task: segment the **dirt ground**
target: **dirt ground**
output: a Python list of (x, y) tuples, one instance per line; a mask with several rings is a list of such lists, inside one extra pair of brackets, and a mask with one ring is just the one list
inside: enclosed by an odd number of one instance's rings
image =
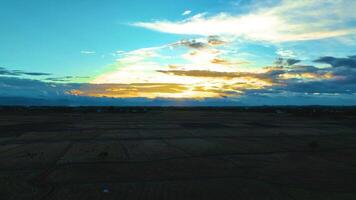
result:
[(0, 199), (5, 200), (29, 199), (44, 200), (89, 200), (93, 199), (132, 200), (205, 200), (209, 199), (274, 200), (338, 200), (356, 200), (356, 118), (355, 109), (327, 108), (282, 108), (256, 109), (244, 108), (234, 109), (212, 108), (207, 109), (147, 108), (10, 108), (0, 108)]

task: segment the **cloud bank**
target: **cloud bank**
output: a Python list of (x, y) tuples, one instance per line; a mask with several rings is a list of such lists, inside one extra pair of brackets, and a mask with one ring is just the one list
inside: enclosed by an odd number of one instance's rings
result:
[[(56, 83), (17, 77), (0, 76), (0, 96), (3, 98), (12, 98), (16, 97), (31, 98), (41, 98), (56, 101), (61, 99), (65, 99), (80, 103), (80, 99), (94, 99), (98, 98), (109, 99), (113, 97), (118, 98), (117, 103), (124, 100), (128, 106), (131, 98), (136, 103), (139, 98), (144, 104), (150, 102), (154, 104), (161, 101), (167, 102), (189, 102), (193, 105), (214, 105), (214, 102), (220, 105), (223, 101), (229, 105), (250, 105), (248, 101), (262, 101), (255, 105), (269, 105), (284, 104), (282, 99), (289, 99), (291, 103), (298, 99), (304, 99), (302, 104), (307, 104), (318, 100), (320, 104), (326, 104), (336, 101), (337, 98), (346, 99), (338, 104), (344, 104), (351, 105), (351, 99), (356, 98), (356, 75), (355, 56), (343, 57), (345, 58), (331, 57), (321, 57), (315, 60), (316, 63), (326, 63), (330, 65), (329, 67), (319, 67), (300, 64), (301, 60), (285, 60), (279, 59), (274, 66), (265, 67), (262, 71), (256, 72), (226, 72), (195, 70), (177, 70), (157, 71), (168, 76), (173, 76), (204, 79), (213, 79), (223, 84), (207, 85), (176, 83), (155, 83), (101, 84), (79, 83)], [(212, 94), (209, 96), (198, 98), (189, 96), (177, 99), (181, 94), (188, 93), (195, 94)]]
[(273, 42), (280, 42), (314, 40), (348, 35), (356, 32), (356, 28), (350, 28), (350, 24), (354, 23), (356, 19), (356, 15), (353, 10), (356, 6), (356, 1), (340, 0), (316, 0), (304, 1), (284, 0), (279, 4), (270, 8), (255, 8), (250, 13), (242, 15), (234, 15), (227, 13), (212, 14), (202, 13), (198, 14), (181, 21), (174, 21), (160, 20), (149, 22), (137, 22), (132, 25), (166, 33), (188, 35), (210, 36), (211, 35), (228, 35), (253, 40)]

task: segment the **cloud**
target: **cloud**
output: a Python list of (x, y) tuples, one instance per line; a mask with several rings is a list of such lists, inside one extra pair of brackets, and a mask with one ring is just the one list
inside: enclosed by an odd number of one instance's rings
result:
[(183, 21), (177, 22), (164, 21), (148, 22), (140, 22), (133, 24), (136, 26), (142, 27), (158, 31), (176, 34), (209, 36), (210, 35), (223, 35), (246, 36), (250, 36), (257, 39), (271, 39), (272, 34), (271, 30), (274, 32), (273, 28), (277, 22), (276, 19), (272, 18), (268, 16), (254, 16), (236, 17), (225, 13), (222, 13), (211, 17), (207, 17), (203, 14), (194, 16), (187, 19)]
[(167, 71), (157, 71), (159, 72), (167, 74), (174, 76), (185, 76), (200, 80), (200, 83), (191, 85), (194, 91), (200, 91), (209, 92), (216, 95), (221, 96), (238, 96), (247, 90), (252, 89), (258, 89), (268, 87), (278, 83), (273, 80), (268, 74), (261, 73), (241, 72), (223, 72), (203, 70), (191, 70), (187, 71), (183, 70), (169, 70)]
[(0, 96), (11, 96), (34, 97), (55, 98), (64, 95), (66, 90), (70, 90), (72, 88), (71, 85), (61, 85), (48, 83), (38, 80), (34, 80), (25, 78), (11, 77), (0, 77)]
[[(123, 66), (121, 59), (119, 62), (120, 69), (97, 78), (93, 81), (94, 85), (100, 85), (96, 89), (88, 88), (76, 90), (72, 94), (84, 95), (120, 97), (170, 98), (188, 98), (233, 97), (237, 97), (249, 92), (258, 90), (273, 91), (279, 93), (297, 92), (312, 93), (326, 93), (337, 90), (322, 90), (325, 82), (329, 88), (332, 84), (345, 94), (349, 87), (352, 80), (356, 80), (356, 73), (349, 69), (330, 67), (318, 67), (311, 65), (303, 65), (301, 59), (295, 58), (278, 58), (272, 66), (263, 67), (262, 69), (246, 70), (230, 66), (238, 63), (223, 59), (212, 53), (203, 54), (212, 50), (206, 41), (198, 40), (185, 40), (174, 44), (181, 46), (186, 46), (193, 50), (188, 53), (190, 57), (197, 58), (197, 62), (176, 64), (168, 64), (163, 66), (157, 63), (146, 60), (135, 63), (126, 63)], [(151, 57), (158, 53), (157, 48), (148, 48), (126, 53), (127, 56), (136, 56)], [(316, 89), (309, 86), (309, 82), (320, 86)], [(351, 56), (347, 58), (354, 59), (355, 56)], [(168, 92), (159, 92), (159, 89)], [(186, 53), (182, 56), (189, 56)], [(153, 84), (163, 84), (159, 86)], [(307, 86), (303, 89), (302, 85)], [(145, 84), (140, 86), (136, 84)]]
[(17, 76), (21, 76), (25, 75), (32, 76), (47, 76), (51, 75), (50, 73), (38, 72), (28, 72), (20, 70), (11, 70), (1, 67), (0, 68), (0, 75)]
[(332, 67), (323, 69), (326, 70), (330, 70), (335, 77), (335, 82), (341, 84), (352, 84), (356, 83), (356, 56), (349, 56), (345, 58), (341, 58), (330, 56), (326, 56), (324, 57), (320, 57), (319, 59), (315, 60), (315, 62), (328, 64)]
[(242, 64), (246, 64), (249, 62), (241, 61), (232, 61), (225, 59), (217, 57), (215, 57), (215, 58), (211, 60), (212, 65), (213, 64), (224, 65), (229, 66)]
[(79, 53), (83, 54), (97, 54), (95, 53), (97, 52), (93, 51), (84, 50)]
[(210, 35), (212, 36), (208, 36), (208, 44), (212, 46), (218, 46), (226, 44), (227, 42), (221, 39), (221, 37), (216, 35)]
[(324, 56), (326, 57), (322, 57), (316, 60), (314, 60), (314, 62), (323, 63), (331, 65), (331, 66), (336, 68), (339, 67), (343, 67), (356, 68), (356, 56), (350, 56), (346, 58), (338, 58), (330, 56)]
[(189, 10), (187, 10), (183, 12), (182, 15), (184, 16), (188, 15), (193, 11)]
[[(168, 66), (168, 70), (157, 70), (157, 73), (166, 75), (168, 80), (174, 80), (170, 82), (144, 82), (101, 84), (79, 83), (61, 83), (57, 78), (69, 79), (78, 78), (74, 76), (50, 77), (44, 80), (51, 80), (55, 82), (48, 82), (24, 78), (0, 76), (0, 97), (40, 98), (49, 100), (47, 102), (63, 103), (61, 99), (66, 99), (65, 102), (73, 102), (77, 105), (86, 105), (88, 101), (93, 104), (105, 102), (109, 105), (121, 102), (125, 105), (148, 105), (153, 102), (163, 105), (173, 105), (179, 100), (171, 100), (175, 98), (182, 99), (183, 105), (200, 105), (210, 102), (218, 101), (220, 106), (241, 103), (250, 105), (277, 104), (307, 104), (311, 102), (315, 104), (322, 104), (328, 102), (349, 104), (356, 94), (356, 69), (352, 67), (343, 59), (354, 59), (355, 55), (343, 58), (333, 57), (333, 62), (342, 63), (339, 67), (319, 67), (300, 64), (299, 59), (291, 61), (287, 59), (281, 61), (282, 65), (277, 65), (264, 68), (255, 72), (246, 72), (236, 71), (232, 72), (201, 70), (173, 70), (173, 68), (181, 68), (181, 66)], [(316, 60), (329, 61), (330, 58), (321, 57)], [(179, 77), (184, 78), (180, 83), (176, 81)], [(119, 99), (108, 101), (113, 97)], [(337, 98), (342, 100), (336, 102)], [(137, 98), (142, 98), (138, 102)]]
[(147, 59), (147, 58), (160, 57), (159, 50), (164, 49), (162, 48), (167, 48), (167, 45), (162, 45), (162, 46), (146, 48), (143, 48), (131, 51), (125, 52), (120, 51), (121, 56), (122, 57), (118, 59), (119, 62), (126, 63), (138, 63), (143, 61)]
[[(351, 88), (355, 86), (356, 74), (356, 70), (345, 68), (341, 69), (335, 68), (320, 68), (308, 65), (298, 65), (301, 61), (298, 59), (286, 59), (278, 58), (275, 66), (264, 68), (258, 72), (227, 72), (203, 70), (159, 70), (158, 72), (176, 76), (188, 76), (194, 78), (212, 78), (205, 81), (208, 82), (215, 82), (214, 87), (208, 87), (196, 86), (201, 90), (220, 91), (222, 95), (227, 92), (234, 92), (239, 95), (245, 92), (261, 90), (270, 90), (281, 93), (283, 92), (322, 93), (335, 93), (338, 91), (345, 94), (350, 94), (356, 90)], [(353, 59), (353, 56), (348, 57)]]
[(296, 57), (295, 53), (291, 50), (279, 49), (276, 51), (276, 54), (284, 58), (292, 58)]
[(298, 82), (290, 80), (290, 81), (286, 82), (288, 83), (285, 87), (277, 88), (273, 88), (281, 92), (296, 92), (300, 93), (317, 94), (352, 94), (356, 93), (356, 84), (354, 83), (349, 83), (347, 84), (333, 80), (325, 80), (306, 82)]
[(18, 70), (9, 70), (5, 68), (0, 67), (0, 75), (7, 75), (14, 76), (18, 76), (22, 75), (22, 72)]
[(227, 13), (220, 13), (208, 16), (206, 13), (201, 13), (181, 21), (165, 21), (167, 20), (148, 22), (137, 22), (132, 25), (167, 33), (175, 34), (208, 36), (213, 35), (229, 35), (237, 37), (241, 37), (252, 40), (276, 42), (298, 41), (307, 40), (315, 40), (346, 35), (355, 34), (356, 28), (351, 26), (356, 20), (356, 14), (350, 9), (356, 7), (356, 2), (352, 1), (342, 0), (333, 1), (329, 0), (325, 1), (317, 0), (303, 1), (283, 0), (280, 4), (273, 7), (254, 9), (250, 13), (243, 15), (234, 15)]
[(47, 76), (52, 75), (50, 73), (46, 73), (36, 72), (23, 72), (24, 75), (35, 76)]
[(223, 59), (217, 56), (224, 54), (225, 50), (216, 49), (222, 45), (227, 44), (226, 40), (217, 36), (210, 36), (205, 38), (188, 39), (184, 39), (176, 42), (154, 47), (137, 49), (133, 51), (123, 52), (113, 65), (112, 70), (95, 78), (91, 83), (99, 84), (112, 83), (128, 84), (135, 83), (177, 83), (181, 84), (186, 83), (190, 84), (200, 81), (196, 79), (189, 79), (188, 77), (176, 76), (173, 77), (162, 73), (158, 73), (157, 70), (165, 70), (170, 68), (173, 66), (177, 69), (183, 69), (187, 68), (194, 69), (210, 69), (214, 70), (220, 67), (220, 70), (224, 70), (228, 68), (232, 68), (233, 65), (243, 63), (232, 60)]
[(220, 72), (216, 71), (200, 70), (192, 70), (188, 71), (178, 70), (170, 70), (166, 71), (160, 70), (158, 72), (176, 75), (180, 76), (184, 76), (203, 77), (213, 77), (230, 78), (249, 77), (258, 78), (262, 79), (265, 78), (263, 74), (254, 73), (244, 72)]
[(302, 61), (301, 60), (295, 59), (287, 59), (286, 61), (288, 66), (290, 66), (298, 63)]
[(301, 60), (289, 58), (287, 59), (282, 58), (278, 58), (275, 62), (275, 65), (280, 66), (290, 66), (298, 63), (302, 61)]
[(184, 46), (189, 48), (198, 49), (203, 49), (208, 47), (209, 46), (205, 43), (204, 42), (193, 39), (191, 40), (182, 40), (177, 43), (173, 44), (173, 46)]
[(223, 40), (221, 37), (217, 36), (209, 36), (205, 38), (189, 39), (184, 39), (172, 44), (167, 45), (167, 46), (172, 47), (178, 47), (183, 46), (188, 48), (197, 49), (214, 48), (212, 47), (223, 45), (228, 43), (228, 42)]
[(73, 81), (74, 79), (78, 80), (79, 79), (87, 79), (91, 77), (83, 76), (70, 76), (52, 77), (48, 77), (53, 75), (54, 74), (42, 72), (30, 72), (19, 70), (11, 70), (4, 68), (0, 67), (0, 77), (2, 76), (6, 76), (9, 78), (14, 77), (23, 78), (19, 80), (26, 80), (25, 76), (26, 77), (30, 77), (34, 79), (40, 79), (45, 81), (60, 82), (64, 82)]
[(341, 58), (329, 56), (321, 57), (315, 60), (315, 62), (320, 63), (330, 64), (332, 67), (327, 67), (319, 68), (314, 66), (304, 65), (294, 65), (287, 67), (282, 67), (283, 71), (278, 77), (283, 78), (281, 85), (276, 85), (271, 88), (275, 93), (293, 93), (318, 94), (316, 95), (324, 94), (328, 94), (337, 96), (341, 94), (348, 94), (352, 95), (356, 93), (356, 79), (355, 56), (350, 56), (345, 58)]
[(63, 76), (61, 77), (50, 77), (43, 80), (55, 82), (65, 82), (72, 81), (76, 79), (87, 79), (91, 77), (83, 76)]
[(157, 98), (162, 97), (177, 98), (186, 97), (194, 98), (198, 92), (191, 92), (192, 96), (183, 93), (189, 91), (185, 84), (163, 83), (143, 83), (121, 84), (100, 84), (78, 83), (66, 83), (46, 82), (38, 80), (33, 80), (24, 78), (8, 77), (0, 77), (0, 97), (12, 97), (16, 96), (18, 97), (45, 98), (49, 99), (76, 96), (101, 97), (130, 98), (138, 97), (149, 98)]
[(303, 73), (307, 72), (312, 73), (317, 73), (321, 71), (325, 72), (323, 71), (329, 72), (329, 69), (324, 69), (318, 68), (314, 66), (310, 65), (292, 65), (294, 66), (289, 66), (289, 68), (288, 68), (290, 72), (297, 73)]
[(68, 94), (81, 96), (104, 97), (128, 98), (137, 97), (154, 98), (162, 96), (170, 96), (174, 97), (174, 96), (183, 92), (188, 89), (183, 85), (179, 84), (165, 83), (135, 83), (131, 84), (91, 84), (83, 85), (82, 87), (68, 91)]

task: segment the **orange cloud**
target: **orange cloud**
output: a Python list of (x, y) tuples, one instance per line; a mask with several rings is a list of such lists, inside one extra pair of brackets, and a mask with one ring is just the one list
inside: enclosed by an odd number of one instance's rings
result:
[(208, 44), (212, 46), (218, 46), (226, 44), (227, 42), (220, 39), (219, 36), (209, 36), (208, 39)]
[(324, 74), (320, 74), (308, 72), (300, 73), (288, 73), (289, 72), (279, 75), (280, 78), (285, 79), (290, 79), (294, 78), (299, 79), (329, 79), (334, 78), (333, 74), (329, 72)]
[(156, 97), (165, 96), (165, 94), (174, 94), (181, 93), (188, 89), (185, 85), (175, 84), (166, 83), (168, 84), (160, 83), (135, 83), (133, 84), (93, 84), (85, 86), (79, 89), (73, 90), (68, 91), (67, 93), (72, 95), (81, 96), (107, 97), (116, 97), (120, 98), (135, 97), (143, 97), (152, 98)]
[(232, 79), (235, 78), (251, 78), (263, 80), (268, 82), (272, 82), (271, 78), (262, 73), (241, 72), (220, 72), (216, 71), (200, 70), (187, 70), (189, 71), (181, 70), (167, 70), (169, 71), (158, 70), (158, 72), (174, 75), (181, 76), (203, 77), (214, 78)]
[(215, 58), (211, 60), (211, 63), (215, 64), (224, 65), (230, 66), (231, 65), (246, 64), (248, 63), (246, 62), (238, 62), (230, 61), (225, 59), (219, 58)]

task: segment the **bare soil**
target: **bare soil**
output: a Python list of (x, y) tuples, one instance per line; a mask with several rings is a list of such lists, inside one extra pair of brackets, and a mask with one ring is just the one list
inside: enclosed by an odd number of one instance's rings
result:
[(179, 199), (186, 200), (228, 199), (259, 200), (271, 199), (278, 200), (339, 200), (356, 199), (356, 112), (354, 108), (317, 108), (308, 107), (304, 108), (69, 108), (0, 108), (0, 199), (5, 200), (29, 199), (44, 200), (76, 200), (107, 199), (132, 200), (136, 199), (169, 200)]

